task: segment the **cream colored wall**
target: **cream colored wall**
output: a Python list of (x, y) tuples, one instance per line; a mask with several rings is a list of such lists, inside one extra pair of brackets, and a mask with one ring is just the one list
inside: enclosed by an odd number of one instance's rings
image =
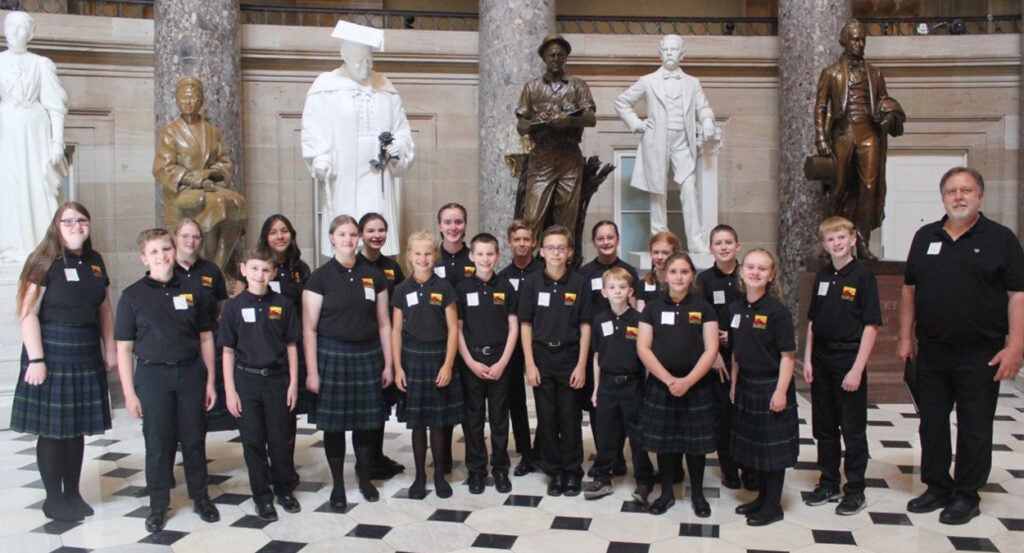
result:
[[(39, 14), (33, 50), (54, 58), (70, 98), (67, 139), (78, 145), (79, 197), (95, 214), (94, 241), (107, 260), (114, 282), (112, 297), (143, 273), (133, 243), (138, 231), (154, 224), (154, 187), (150, 172), (154, 140), (151, 21)], [(868, 39), (868, 58), (885, 68), (891, 93), (902, 102), (909, 116), (905, 136), (890, 142), (893, 150), (962, 151), (988, 178), (986, 211), (990, 216), (1014, 227), (1016, 219), (1019, 35), (978, 37), (892, 37)], [(377, 56), (377, 68), (389, 75), (400, 92), (416, 136), (417, 159), (405, 182), (403, 223), (405, 230), (433, 227), (436, 208), (446, 201), (460, 201), (470, 209), (470, 234), (479, 228), (476, 33), (409, 31), (387, 31), (388, 51)], [(250, 244), (265, 216), (282, 211), (296, 222), (307, 257), (313, 247), (313, 191), (299, 151), (300, 114), (306, 90), (316, 75), (337, 65), (337, 44), (326, 29), (264, 26), (243, 27), (244, 161), (250, 222)], [(736, 226), (746, 247), (777, 247), (778, 129), (777, 40), (773, 38), (695, 37), (688, 39), (687, 70), (699, 76), (726, 136), (720, 159), (720, 221)], [(637, 141), (614, 115), (613, 99), (641, 75), (656, 68), (656, 38), (629, 36), (569, 36), (574, 48), (569, 68), (589, 80), (598, 106), (598, 127), (585, 133), (584, 151), (611, 162), (616, 151), (632, 151)], [(594, 198), (588, 219), (613, 218), (616, 204), (610, 179)]]

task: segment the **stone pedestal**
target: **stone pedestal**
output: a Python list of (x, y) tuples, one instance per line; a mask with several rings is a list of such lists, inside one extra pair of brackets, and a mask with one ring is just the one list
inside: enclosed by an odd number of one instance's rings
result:
[(802, 261), (817, 250), (816, 228), (824, 216), (824, 196), (820, 183), (807, 181), (803, 175), (803, 164), (806, 155), (814, 150), (814, 118), (813, 111), (817, 79), (821, 70), (832, 62), (842, 51), (838, 41), (841, 28), (851, 14), (850, 0), (780, 0), (779, 5), (780, 154), (779, 173), (779, 240), (780, 276), (790, 309), (796, 308), (798, 297), (797, 276)]
[[(504, 242), (506, 226), (513, 217), (518, 179), (513, 176), (505, 160), (507, 154), (522, 153), (522, 142), (517, 132), (515, 111), (523, 85), (530, 79), (543, 73), (544, 66), (536, 51), (545, 36), (553, 32), (555, 24), (555, 0), (479, 0), (479, 150), (480, 184), (479, 199), (481, 219), (479, 227), (481, 231), (490, 232)], [(571, 74), (571, 61), (568, 70)]]
[(0, 335), (0, 430), (5, 430), (9, 428), (14, 391), (20, 372), (20, 357), (22, 344), (19, 321), (15, 309), (15, 304), (18, 282), (21, 266), (16, 266), (9, 264), (0, 265), (0, 307), (0, 327), (8, 330)]
[[(910, 397), (903, 382), (904, 363), (898, 356), (898, 306), (906, 262), (882, 261), (864, 261), (865, 265), (875, 274), (878, 285), (883, 323), (879, 330), (877, 339), (867, 366), (868, 390), (868, 402), (873, 403), (910, 403)], [(797, 357), (799, 366), (805, 350), (807, 322), (806, 311), (810, 301), (816, 273), (828, 263), (823, 257), (808, 257), (805, 270), (799, 272), (799, 303), (801, 312), (798, 320), (799, 342)], [(795, 376), (799, 384), (803, 383), (802, 376)]]

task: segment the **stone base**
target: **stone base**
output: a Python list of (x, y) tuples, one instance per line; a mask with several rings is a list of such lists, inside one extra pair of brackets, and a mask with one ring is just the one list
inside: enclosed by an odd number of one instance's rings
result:
[(0, 430), (5, 430), (9, 428), (15, 385), (20, 373), (20, 356), (22, 344), (19, 321), (16, 314), (15, 303), (17, 293), (18, 279), (21, 269), (21, 265), (6, 264), (0, 265), (0, 327), (9, 330), (0, 334)]
[[(898, 357), (898, 306), (905, 268), (905, 262), (887, 261), (862, 261), (875, 275), (878, 283), (883, 323), (881, 327), (867, 367), (868, 379), (868, 398), (870, 403), (910, 403), (910, 397), (903, 382), (904, 362)], [(807, 269), (798, 274), (800, 307), (799, 336), (799, 348), (796, 358), (802, 360), (806, 342), (807, 313), (815, 277), (818, 270), (828, 264), (825, 258), (816, 258), (807, 260)]]

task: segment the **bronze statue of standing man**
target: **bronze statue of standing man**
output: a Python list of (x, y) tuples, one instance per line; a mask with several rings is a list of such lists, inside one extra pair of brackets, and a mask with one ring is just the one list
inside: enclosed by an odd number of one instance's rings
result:
[(533, 144), (526, 163), (526, 188), (524, 216), (533, 228), (534, 236), (538, 238), (547, 224), (561, 224), (571, 230), (576, 228), (584, 170), (584, 158), (579, 146), (584, 128), (596, 126), (595, 105), (588, 86), (582, 79), (566, 75), (564, 67), (572, 46), (560, 34), (547, 36), (537, 50), (547, 67), (544, 75), (529, 81), (524, 87), (516, 112), (518, 134), (529, 136)]
[(864, 60), (866, 34), (864, 26), (857, 19), (850, 19), (842, 29), (839, 42), (845, 50), (836, 62), (822, 71), (819, 79), (815, 109), (815, 133), (816, 147), (820, 155), (832, 157), (834, 162), (834, 178), (828, 193), (828, 215), (840, 215), (854, 222), (857, 229), (857, 256), (862, 259), (876, 259), (867, 246), (871, 231), (881, 226), (886, 193), (885, 170), (887, 143), (887, 134), (894, 137), (902, 134), (905, 115), (899, 103), (888, 96), (882, 71)]

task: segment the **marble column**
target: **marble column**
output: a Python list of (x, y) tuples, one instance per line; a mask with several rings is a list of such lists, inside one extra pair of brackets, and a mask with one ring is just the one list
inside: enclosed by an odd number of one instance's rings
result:
[(505, 160), (505, 155), (523, 152), (522, 142), (516, 130), (515, 110), (523, 85), (531, 78), (542, 74), (544, 67), (536, 51), (545, 36), (555, 30), (555, 0), (479, 0), (479, 104), (480, 230), (491, 233), (503, 241), (507, 224), (513, 217), (517, 179), (513, 177)]
[(816, 230), (825, 213), (824, 194), (820, 183), (807, 181), (803, 175), (803, 164), (806, 156), (815, 151), (813, 110), (818, 77), (821, 70), (833, 62), (843, 50), (838, 42), (841, 28), (851, 15), (850, 0), (779, 0), (779, 39), (780, 133), (778, 254), (780, 259), (779, 277), (785, 291), (785, 299), (791, 310), (796, 310), (799, 296), (797, 274), (806, 257), (817, 254)]
[[(244, 166), (242, 156), (241, 81), (240, 64), (240, 13), (238, 0), (155, 0), (155, 19), (154, 58), (155, 134), (179, 115), (175, 102), (175, 85), (182, 76), (194, 76), (204, 83), (204, 109), (206, 119), (221, 128), (226, 151), (234, 163), (234, 173), (231, 188), (244, 194)], [(159, 225), (163, 207), (159, 185), (156, 184), (156, 216)]]

